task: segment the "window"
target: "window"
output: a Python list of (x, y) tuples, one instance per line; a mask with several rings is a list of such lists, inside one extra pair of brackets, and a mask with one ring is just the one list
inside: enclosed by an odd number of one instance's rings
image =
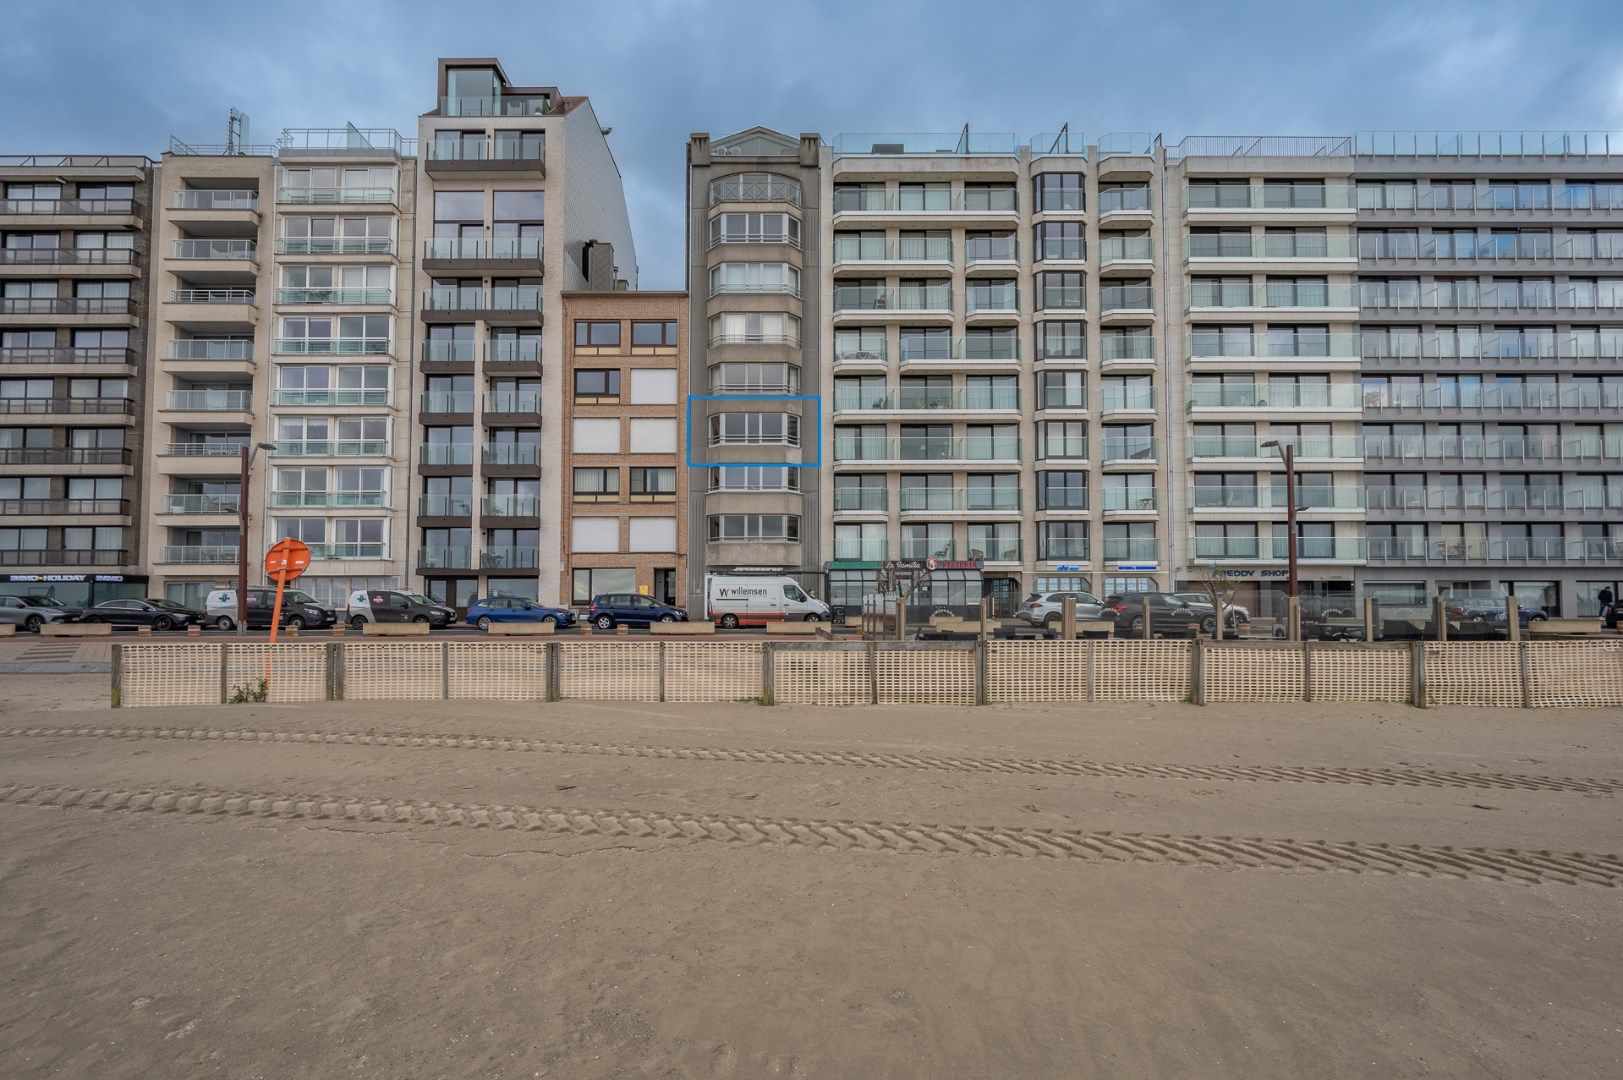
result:
[(632, 321), (632, 346), (666, 346), (673, 347), (678, 344), (678, 322), (673, 321)]
[(621, 449), (620, 430), (620, 418), (596, 418), (574, 417), (572, 452), (584, 454), (599, 453), (619, 453)]
[(1038, 510), (1084, 510), (1088, 509), (1087, 488), (1087, 473), (1083, 471), (1039, 471), (1037, 476)]
[[(799, 446), (799, 416), (795, 414), (728, 412), (709, 416), (709, 428), (710, 446), (776, 444)], [(672, 441), (674, 450), (674, 427)]]
[(630, 490), (633, 501), (667, 501), (674, 498), (676, 491), (676, 469), (665, 467), (633, 467), (630, 471)]
[(577, 347), (611, 347), (619, 345), (621, 324), (617, 321), (592, 321), (576, 320), (575, 325), (575, 343)]
[(1084, 222), (1043, 222), (1033, 227), (1038, 260), (1081, 260), (1086, 258), (1085, 233)]
[[(493, 192), (493, 219), (499, 223), (542, 222), (545, 218), (545, 192), (541, 190), (498, 190)], [(519, 157), (540, 156), (531, 152), (531, 147), (513, 142), (510, 156)], [(508, 133), (498, 132), (498, 157), (504, 145), (503, 134), (515, 135), (532, 133)]]
[(1037, 211), (1081, 211), (1085, 209), (1084, 176), (1078, 173), (1045, 173), (1038, 174), (1034, 182)]
[(630, 594), (635, 592), (637, 581), (636, 570), (632, 568), (591, 568), (574, 570), (572, 577), (572, 603), (579, 605), (589, 604), (595, 597), (611, 594)]
[(710, 218), (709, 231), (711, 245), (726, 243), (787, 243), (797, 247), (800, 243), (800, 222), (797, 218), (781, 213), (723, 213)]
[(676, 420), (672, 418), (647, 418), (637, 417), (630, 420), (629, 441), (629, 451), (635, 454), (676, 453)]
[(677, 536), (676, 519), (672, 517), (634, 517), (629, 519), (629, 537), (628, 550), (632, 552), (674, 552), (677, 548)]
[(708, 520), (708, 537), (710, 542), (799, 542), (800, 518), (796, 515), (766, 514), (726, 514), (710, 516)]
[(1083, 359), (1086, 355), (1086, 343), (1085, 324), (1079, 321), (1042, 321), (1037, 324), (1038, 359)]
[(620, 519), (613, 517), (590, 518), (578, 516), (571, 521), (571, 551), (579, 553), (619, 552), (620, 548)]
[(613, 467), (575, 467), (573, 471), (573, 481), (572, 492), (574, 501), (583, 502), (618, 501), (620, 471)]
[(616, 369), (577, 369), (574, 374), (574, 399), (577, 404), (582, 403), (593, 404), (618, 403), (620, 395), (620, 371)]
[(710, 469), (709, 491), (771, 491), (798, 492), (800, 488), (800, 472), (798, 468), (754, 465), (750, 466), (717, 466)]
[(1046, 370), (1038, 373), (1039, 404), (1042, 409), (1082, 409), (1086, 407), (1086, 372), (1079, 370)]
[(800, 369), (796, 366), (782, 363), (728, 362), (710, 367), (710, 389), (712, 393), (769, 392), (798, 393), (800, 386)]
[(1038, 523), (1039, 558), (1045, 560), (1088, 559), (1088, 523), (1081, 521), (1043, 521)]
[(1039, 432), (1039, 457), (1043, 459), (1085, 459), (1087, 455), (1087, 423), (1083, 421), (1043, 421), (1038, 424)]
[(677, 401), (677, 372), (673, 369), (633, 369), (630, 373), (630, 388), (629, 403), (635, 405), (675, 405)]
[(800, 340), (800, 319), (785, 313), (724, 313), (710, 318), (711, 344), (754, 344), (758, 343), (799, 345)]

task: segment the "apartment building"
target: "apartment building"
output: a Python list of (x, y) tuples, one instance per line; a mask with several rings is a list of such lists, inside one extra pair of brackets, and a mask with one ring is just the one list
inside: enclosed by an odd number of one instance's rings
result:
[[(1293, 549), (1299, 593), (1322, 606), (1354, 606), (1361, 592), (1393, 603), (1514, 592), (1527, 604), (1575, 615), (1621, 575), (1618, 320), (1615, 235), (1623, 145), (1570, 136), (1485, 138), (1187, 138), (1172, 146), (1147, 133), (1087, 138), (1064, 129), (1025, 141), (999, 134), (801, 136), (755, 129), (722, 139), (689, 141), (689, 280), (711, 276), (704, 317), (748, 291), (818, 303), (816, 340), (802, 327), (799, 380), (823, 389), (821, 469), (804, 470), (802, 505), (816, 477), (824, 586), (831, 602), (856, 606), (888, 562), (978, 565), (1000, 611), (1029, 590), (1081, 585), (1099, 593), (1186, 586), (1220, 570), (1255, 613), (1277, 613), (1289, 588)], [(806, 548), (771, 543), (724, 559), (812, 570)], [(793, 231), (801, 259), (783, 268), (767, 234)], [(792, 210), (816, 178), (827, 225)], [(694, 351), (693, 380), (714, 379), (719, 358)], [(748, 196), (730, 240), (729, 195)], [(741, 435), (775, 437), (762, 413)]]
[(567, 290), (636, 288), (636, 262), (621, 180), (602, 127), (587, 98), (562, 95), (556, 87), (515, 87), (494, 58), (440, 60), (436, 107), (420, 116), (416, 215), (423, 238), (415, 268), (416, 324), (420, 348), (415, 373), (412, 575), (428, 595), (461, 607), (479, 595), (499, 593), (567, 603), (570, 593), (564, 582), (565, 374), (568, 325), (563, 296)]
[[(561, 501), (561, 532), (564, 542), (560, 595), (566, 603), (582, 606), (604, 593), (642, 594), (664, 603), (682, 606), (688, 547), (687, 499), (690, 470), (684, 467), (684, 414), (688, 399), (688, 295), (684, 292), (637, 292), (614, 290), (564, 293), (564, 318), (570, 334), (564, 353), (563, 475), (569, 479)], [(523, 542), (532, 537), (539, 482), (527, 478), (514, 491), (487, 495), (487, 517), (497, 510), (532, 516), (496, 538)]]
[(70, 156), (0, 157), (0, 522), (0, 590), (53, 595), (66, 603), (81, 604), (148, 593), (140, 550), (144, 495), (139, 466), (143, 449), (143, 382), (147, 364), (145, 338), (153, 162), (144, 156)]
[(412, 144), (393, 130), (346, 128), (288, 129), (273, 144), (190, 145), (173, 139), (159, 172), (152, 286), (156, 297), (150, 335), (147, 472), (153, 482), (146, 559), (162, 596), (199, 607), (208, 588), (235, 582), (241, 530), (246, 523), (251, 578), (264, 551), (283, 536), (301, 539), (311, 548), (312, 562), (300, 585), (322, 602), (342, 606), (353, 588), (396, 587), (408, 581), (406, 510), (410, 481), (410, 402), (416, 170)]
[(689, 536), (703, 539), (687, 562), (686, 603), (702, 611), (706, 571), (765, 571), (794, 573), (820, 592), (825, 548), (820, 524), (826, 505), (820, 483), (828, 452), (823, 438), (828, 399), (824, 278), (828, 255), (823, 149), (817, 135), (788, 136), (762, 127), (721, 138), (692, 134), (687, 148), (687, 244), (690, 320), (696, 338), (691, 349), (690, 468), (695, 470), (688, 497)]

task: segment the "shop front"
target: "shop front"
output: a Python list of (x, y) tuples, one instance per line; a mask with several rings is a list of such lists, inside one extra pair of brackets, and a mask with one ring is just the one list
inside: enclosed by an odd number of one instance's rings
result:
[(149, 576), (129, 574), (45, 574), (13, 573), (0, 576), (0, 589), (8, 595), (34, 595), (50, 597), (70, 607), (90, 607), (110, 599), (131, 598), (145, 598), (148, 594)]

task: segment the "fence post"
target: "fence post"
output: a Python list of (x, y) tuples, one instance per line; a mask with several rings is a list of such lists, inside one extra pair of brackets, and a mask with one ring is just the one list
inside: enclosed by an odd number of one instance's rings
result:
[(974, 643), (974, 658), (976, 669), (976, 682), (975, 705), (988, 705), (987, 681), (989, 657), (988, 642), (982, 637)]
[(442, 699), (448, 700), (450, 696), (449, 687), (450, 683), (449, 662), (449, 642), (441, 641), (440, 646), (440, 654), (442, 693)]
[(1071, 595), (1067, 595), (1062, 599), (1061, 620), (1061, 639), (1067, 641), (1074, 640), (1076, 636), (1076, 598)]
[(1411, 642), (1411, 705), (1420, 708), (1427, 708), (1427, 697), (1424, 644), (1423, 640)]
[(556, 641), (544, 643), (544, 647), (546, 651), (545, 678), (545, 701), (550, 702), (556, 702), (560, 700), (559, 672), (560, 666), (559, 645)]
[(1153, 639), (1152, 617), (1150, 603), (1146, 597), (1144, 604), (1144, 614), (1142, 626), (1142, 640), (1149, 641)]
[(1517, 641), (1515, 645), (1518, 656), (1519, 675), (1521, 687), (1521, 705), (1525, 708), (1533, 708), (1533, 699), (1530, 657), (1528, 643)]
[(1304, 701), (1309, 702), (1314, 701), (1312, 679), (1312, 642), (1304, 641), (1301, 646), (1301, 657), (1303, 673), (1303, 685)]
[(907, 607), (904, 596), (898, 594), (896, 614), (896, 640), (905, 642), (907, 631)]
[(1374, 597), (1366, 597), (1364, 605), (1364, 631), (1366, 643), (1373, 643), (1377, 640), (1375, 634), (1376, 616), (1376, 606), (1377, 602)]
[(113, 708), (121, 708), (122, 686), (122, 653), (123, 645), (119, 643), (114, 643), (111, 648), (111, 668), (110, 703)]
[(1287, 599), (1287, 630), (1288, 640), (1295, 642), (1301, 640), (1301, 620), (1300, 597), (1290, 595)]
[(1193, 698), (1195, 704), (1202, 706), (1207, 705), (1206, 676), (1206, 669), (1208, 659), (1204, 640), (1197, 634), (1194, 640), (1194, 646), (1192, 655), (1193, 671)]
[(1220, 596), (1215, 598), (1216, 622), (1214, 633), (1214, 641), (1222, 641), (1225, 635), (1226, 621), (1228, 606)]
[(666, 643), (663, 639), (657, 642), (658, 701), (662, 702), (666, 701)]
[(229, 679), (229, 645), (223, 642), (220, 646), (219, 679), (219, 704), (226, 704), (229, 699), (228, 685)]
[(341, 686), (340, 669), (342, 653), (342, 646), (335, 642), (330, 641), (324, 644), (325, 694), (328, 701), (341, 699)]
[(1510, 642), (1517, 642), (1521, 641), (1521, 633), (1519, 615), (1519, 604), (1514, 594), (1506, 594), (1506, 608), (1507, 626)]
[(1087, 643), (1086, 658), (1086, 699), (1090, 702), (1096, 701), (1096, 668), (1097, 642), (1090, 639)]
[(867, 666), (870, 704), (878, 705), (879, 701), (877, 674), (877, 642), (870, 642), (867, 646)]
[(775, 705), (774, 664), (775, 647), (773, 642), (767, 641), (762, 643), (762, 702), (766, 705)]
[(1434, 620), (1438, 642), (1448, 642), (1447, 604), (1447, 598), (1443, 596), (1437, 596), (1434, 602)]
[(980, 624), (978, 637), (979, 641), (985, 641), (988, 635), (991, 596), (983, 595), (980, 600), (979, 609)]

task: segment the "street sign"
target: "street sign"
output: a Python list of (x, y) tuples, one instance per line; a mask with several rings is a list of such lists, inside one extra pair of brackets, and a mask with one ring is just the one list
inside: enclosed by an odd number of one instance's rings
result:
[(296, 579), (309, 567), (311, 559), (310, 550), (304, 542), (291, 538), (284, 538), (270, 548), (264, 560), (264, 570), (268, 579), (280, 585)]

